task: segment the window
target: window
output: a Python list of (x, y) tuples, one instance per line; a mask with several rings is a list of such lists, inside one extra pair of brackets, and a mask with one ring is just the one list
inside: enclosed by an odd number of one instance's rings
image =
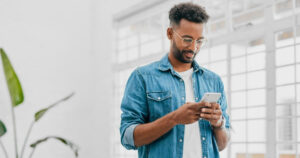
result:
[[(271, 1), (253, 0), (220, 0), (206, 1), (194, 0), (194, 2), (205, 6), (211, 18), (207, 24), (206, 35), (209, 39), (209, 43), (198, 53), (196, 60), (200, 65), (213, 71), (220, 75), (224, 84), (228, 102), (228, 111), (231, 117), (232, 129), (232, 139), (228, 147), (220, 153), (222, 158), (266, 157), (267, 155), (276, 158), (293, 157), (300, 158), (300, 37), (300, 0), (275, 0)], [(163, 8), (159, 14), (156, 9), (152, 13), (140, 11), (140, 18), (129, 19), (129, 24), (118, 28), (117, 39), (118, 47), (116, 51), (117, 61), (115, 65), (117, 67), (115, 79), (115, 107), (114, 128), (118, 129), (120, 118), (120, 103), (128, 76), (136, 66), (145, 64), (145, 61), (150, 62), (154, 60), (153, 56), (162, 55), (169, 50), (170, 43), (165, 34), (168, 23), (168, 8)], [(119, 133), (114, 133), (113, 140), (114, 157), (131, 158), (137, 157), (137, 152), (127, 151), (119, 144)], [(267, 144), (274, 141), (274, 146), (267, 148)], [(267, 134), (269, 130), (274, 132)]]

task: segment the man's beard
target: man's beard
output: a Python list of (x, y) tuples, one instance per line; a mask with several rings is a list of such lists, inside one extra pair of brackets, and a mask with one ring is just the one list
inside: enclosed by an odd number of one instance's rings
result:
[[(195, 52), (191, 50), (179, 50), (178, 47), (177, 47), (175, 42), (174, 41), (172, 45), (173, 49), (173, 54), (176, 59), (183, 63), (192, 63), (198, 52)], [(191, 58), (185, 57), (185, 53), (186, 54), (189, 53), (193, 54), (193, 57)]]

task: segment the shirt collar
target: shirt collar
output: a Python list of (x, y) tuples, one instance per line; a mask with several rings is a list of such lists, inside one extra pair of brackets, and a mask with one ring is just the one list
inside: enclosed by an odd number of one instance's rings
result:
[[(173, 73), (175, 72), (172, 65), (171, 64), (168, 58), (168, 52), (159, 62), (158, 70), (159, 68), (159, 70), (164, 71), (171, 70), (172, 74)], [(194, 60), (192, 63), (192, 66), (194, 70), (194, 72), (196, 72), (200, 70), (201, 74), (205, 71), (204, 70), (202, 67), (200, 67), (198, 63)]]

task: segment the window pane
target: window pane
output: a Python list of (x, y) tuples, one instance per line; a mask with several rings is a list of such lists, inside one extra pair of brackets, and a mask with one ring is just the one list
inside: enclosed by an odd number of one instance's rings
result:
[(296, 140), (296, 130), (297, 126), (296, 122), (296, 118), (285, 118), (281, 119), (277, 119), (276, 121), (277, 133), (277, 140), (280, 141), (291, 141)]
[(293, 1), (291, 0), (282, 0), (278, 2), (279, 3), (274, 4), (274, 15), (275, 19), (277, 19), (285, 17), (289, 15), (291, 15), (293, 6)]
[[(297, 45), (296, 48), (296, 62), (300, 62), (300, 45)], [(299, 39), (300, 41), (300, 38)]]
[(232, 121), (232, 142), (242, 142), (246, 141), (246, 122), (244, 121)]
[(118, 49), (117, 50), (119, 51), (124, 49), (127, 48), (127, 39), (120, 39), (122, 40), (118, 40)]
[(231, 56), (234, 57), (238, 56), (245, 55), (246, 51), (246, 49), (244, 45), (240, 44), (232, 44), (231, 47)]
[(264, 141), (266, 140), (266, 136), (265, 129), (266, 129), (265, 120), (250, 120), (252, 121), (248, 121), (247, 125), (248, 135), (248, 140), (251, 142), (260, 141)]
[(247, 70), (250, 71), (261, 69), (265, 68), (265, 53), (258, 53), (260, 54), (250, 55), (247, 57)]
[(221, 78), (221, 79), (223, 83), (225, 92), (226, 90), (227, 92), (227, 87), (228, 89), (227, 85), (228, 83), (227, 78), (228, 77), (224, 76), (222, 77)]
[(232, 109), (231, 112), (231, 119), (234, 120), (246, 119), (246, 109)]
[(233, 15), (234, 14), (242, 12), (244, 9), (244, 4), (243, 6), (244, 2), (245, 1), (237, 0), (233, 0), (231, 1), (232, 3), (231, 2), (232, 10)]
[(196, 59), (199, 63), (200, 65), (204, 63), (208, 63), (209, 61), (209, 54), (208, 49), (202, 49), (204, 50), (199, 50), (201, 51), (197, 54)]
[(228, 155), (229, 146), (228, 146), (223, 150), (221, 151), (223, 152), (219, 152), (221, 158), (229, 158)]
[[(300, 43), (300, 26), (296, 26), (296, 44)], [(295, 17), (297, 18), (296, 21), (297, 25), (299, 25), (299, 14)], [(299, 1), (300, 3), (300, 0), (296, 0), (298, 4)]]
[(248, 108), (247, 111), (247, 116), (249, 119), (258, 118), (265, 118), (266, 114), (266, 108), (264, 107), (259, 107), (255, 108)]
[(260, 38), (249, 42), (249, 47), (247, 49), (247, 53), (249, 54), (259, 52), (265, 51), (266, 49), (266, 47), (264, 43), (264, 39), (262, 38)]
[(276, 33), (275, 36), (276, 40), (275, 41), (276, 47), (280, 47), (288, 45), (292, 45), (294, 43), (293, 38), (293, 30), (291, 29), (286, 29), (288, 30), (281, 31)]
[(292, 45), (291, 47), (281, 48), (276, 50), (276, 65), (278, 66), (288, 64), (294, 63), (294, 48)]
[(296, 114), (296, 105), (292, 103), (289, 104), (279, 105), (276, 106), (276, 116), (278, 117), (282, 117), (295, 116)]
[(297, 82), (300, 82), (300, 64), (297, 64), (296, 67), (296, 74)]
[(170, 48), (170, 40), (167, 38), (165, 38), (164, 41), (164, 51), (163, 49), (164, 52), (168, 52)]
[[(295, 108), (297, 109), (296, 116), (299, 117), (300, 115), (300, 103), (297, 103)], [(299, 132), (300, 132), (300, 131), (299, 130)], [(300, 135), (299, 136), (300, 138)]]
[(300, 102), (300, 84), (297, 84), (297, 102)]
[(222, 76), (227, 74), (227, 61), (223, 61), (221, 62), (217, 62), (210, 64), (210, 69), (219, 75)]
[(248, 144), (248, 152), (253, 156), (250, 158), (263, 158), (265, 157), (266, 149), (266, 144)]
[(230, 158), (246, 158), (246, 145), (244, 144), (232, 144), (231, 147), (232, 150)]
[(129, 35), (133, 34), (132, 28), (130, 26), (126, 26), (126, 27), (119, 28), (118, 33), (118, 35), (119, 39), (124, 38)]
[(276, 90), (276, 102), (279, 104), (289, 103), (293, 103), (295, 99), (295, 86), (293, 85), (289, 85), (291, 86), (287, 86), (277, 87)]
[(209, 28), (212, 34), (221, 33), (227, 32), (226, 31), (226, 21), (224, 20), (220, 20), (222, 21), (211, 22)]
[(163, 26), (161, 22), (163, 16), (162, 14), (158, 14), (153, 16), (145, 18), (141, 21), (139, 21), (133, 26), (140, 35), (141, 42), (143, 43), (155, 40), (162, 38), (162, 32)]
[(227, 58), (227, 45), (221, 45), (213, 47), (210, 50), (210, 57), (211, 61), (222, 60)]
[(286, 144), (278, 144), (277, 147), (277, 156), (280, 158), (295, 158), (296, 152), (296, 145), (294, 144), (284, 143)]
[(249, 73), (247, 75), (247, 88), (261, 88), (265, 87), (265, 71), (263, 70), (264, 71), (260, 71)]
[(242, 26), (246, 26), (246, 24), (250, 24), (252, 25), (257, 24), (262, 22), (264, 17), (264, 10), (262, 9), (253, 9), (255, 10), (251, 10), (242, 14), (238, 14), (237, 16), (233, 16), (233, 26), (236, 30), (237, 29)]
[(141, 47), (141, 56), (146, 56), (152, 54), (157, 53), (162, 51), (162, 41), (161, 39), (157, 39), (159, 40), (152, 41), (148, 43), (142, 44)]
[(245, 72), (246, 68), (246, 59), (245, 57), (241, 57), (241, 58), (232, 59), (231, 64), (231, 70), (232, 74), (236, 73)]
[(234, 90), (241, 90), (246, 88), (245, 85), (246, 80), (245, 75), (246, 74), (242, 74), (240, 75), (234, 75), (232, 76), (231, 87), (232, 85), (231, 89)]
[(244, 107), (246, 104), (246, 94), (243, 90), (243, 92), (235, 92), (231, 94), (231, 106), (232, 108), (237, 107)]
[(136, 46), (138, 43), (138, 36), (136, 35), (129, 37), (127, 41), (127, 46), (130, 47)]
[(127, 61), (127, 50), (125, 49), (126, 50), (119, 51), (117, 55), (118, 59), (118, 61), (116, 62), (121, 63)]
[(288, 66), (284, 67), (278, 68), (276, 70), (276, 84), (278, 85), (290, 83), (294, 83), (295, 79), (295, 67), (293, 66)]
[(127, 59), (130, 60), (128, 61), (133, 60), (138, 58), (138, 47), (134, 47), (130, 48), (127, 52), (128, 52), (127, 55)]
[(265, 103), (265, 89), (260, 89), (258, 90), (252, 90), (247, 92), (247, 98), (248, 106), (259, 105), (264, 105)]
[[(297, 121), (297, 131), (299, 134), (300, 130), (300, 118), (298, 118)], [(300, 135), (298, 134), (297, 142), (298, 141), (299, 143), (300, 139)], [(299, 150), (300, 148), (300, 144), (298, 144), (298, 152), (300, 152), (300, 150)], [(299, 104), (298, 106), (300, 106)]]

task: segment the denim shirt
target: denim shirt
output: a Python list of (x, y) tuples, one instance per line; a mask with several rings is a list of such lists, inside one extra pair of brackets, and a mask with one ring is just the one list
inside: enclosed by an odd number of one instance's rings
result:
[[(124, 147), (128, 149), (138, 149), (138, 156), (141, 158), (182, 158), (185, 126), (181, 124), (175, 126), (165, 134), (151, 143), (137, 148), (134, 144), (133, 131), (137, 125), (152, 122), (179, 108), (181, 106), (186, 103), (184, 83), (180, 76), (173, 68), (168, 59), (168, 55), (165, 55), (161, 60), (142, 67), (140, 67), (134, 70), (128, 80), (125, 90), (121, 105), (121, 111), (122, 109), (120, 130), (121, 142)], [(230, 124), (229, 117), (226, 111), (227, 107), (227, 103), (223, 84), (220, 77), (213, 72), (201, 67), (194, 61), (192, 64), (193, 68), (192, 80), (195, 98), (196, 103), (200, 101), (205, 92), (218, 92), (222, 94), (220, 100), (217, 102), (220, 104), (225, 122), (225, 127), (230, 129)], [(202, 146), (202, 152), (203, 158), (219, 158), (219, 152), (216, 140), (213, 133), (211, 124), (207, 120), (201, 119), (198, 121), (201, 134), (200, 138)]]

